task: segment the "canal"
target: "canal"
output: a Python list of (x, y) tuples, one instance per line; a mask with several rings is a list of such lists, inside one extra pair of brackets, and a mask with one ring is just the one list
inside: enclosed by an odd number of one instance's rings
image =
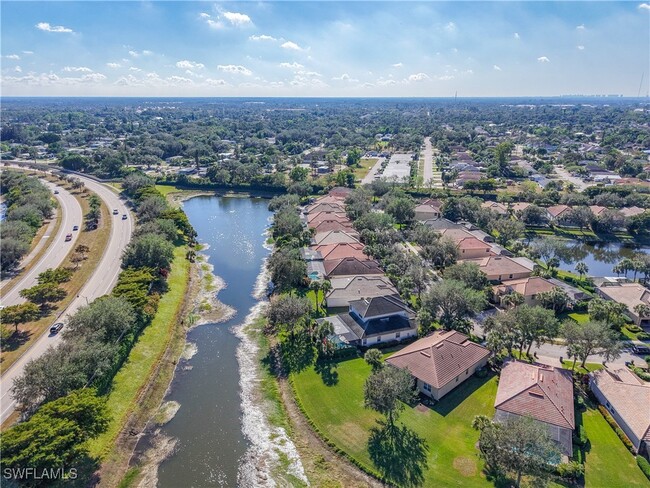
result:
[(197, 352), (190, 360), (181, 360), (166, 400), (177, 401), (181, 406), (176, 415), (163, 429), (163, 433), (178, 440), (174, 454), (160, 465), (158, 486), (169, 488), (215, 486), (231, 487), (241, 485), (241, 468), (251, 442), (242, 434), (242, 402), (240, 386), (240, 363), (237, 356), (240, 339), (236, 333), (258, 302), (253, 293), (264, 261), (269, 252), (264, 246), (266, 229), (269, 224), (268, 200), (247, 198), (210, 197), (200, 196), (184, 202), (184, 210), (198, 234), (198, 241), (209, 246), (204, 252), (214, 267), (214, 274), (222, 278), (226, 285), (218, 294), (219, 300), (236, 311), (226, 322), (198, 326), (189, 332), (187, 340), (197, 346)]

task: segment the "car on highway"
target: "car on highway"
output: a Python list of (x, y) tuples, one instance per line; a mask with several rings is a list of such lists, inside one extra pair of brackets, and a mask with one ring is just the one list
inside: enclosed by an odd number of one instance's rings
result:
[(66, 243), (67, 241), (71, 241), (72, 239), (72, 234), (70, 233), (66, 235), (65, 239)]
[(58, 190), (54, 190), (53, 194), (54, 193), (55, 194), (59, 194), (59, 191)]
[(112, 213), (114, 214), (112, 215), (117, 215), (119, 214), (118, 209), (114, 209)]
[(127, 220), (127, 214), (123, 214), (122, 216), (122, 220)]
[(60, 322), (59, 322), (52, 325), (49, 330), (50, 332), (50, 334), (56, 334), (64, 327), (64, 323)]
[(73, 231), (77, 231), (79, 230), (79, 226), (78, 225), (74, 225), (73, 227)]

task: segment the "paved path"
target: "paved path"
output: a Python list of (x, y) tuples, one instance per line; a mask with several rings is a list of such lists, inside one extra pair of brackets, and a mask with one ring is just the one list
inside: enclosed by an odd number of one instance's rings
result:
[(386, 159), (380, 157), (367, 174), (362, 180), (361, 184), (364, 185), (370, 184), (375, 180), (375, 176), (378, 172), (381, 167), (381, 165), (385, 160)]
[[(46, 232), (49, 241), (47, 250), (33, 267), (28, 271), (8, 290), (2, 296), (2, 305), (7, 306), (21, 303), (25, 301), (19, 294), (21, 290), (34, 286), (37, 282), (38, 275), (49, 268), (55, 268), (62, 264), (69, 252), (73, 249), (79, 233), (72, 230), (74, 225), (81, 226), (83, 217), (81, 207), (77, 199), (68, 191), (50, 182), (43, 182), (53, 191), (58, 190), (59, 194), (55, 195), (62, 211), (62, 222), (56, 235), (52, 240)], [(72, 240), (65, 242), (65, 236), (70, 233), (74, 236)]]
[(422, 153), (422, 156), (424, 160), (423, 181), (424, 185), (427, 185), (428, 181), (432, 179), (434, 176), (433, 172), (434, 168), (434, 160), (433, 149), (430, 136), (424, 139), (424, 149)]
[[(118, 215), (109, 215), (113, 220), (110, 237), (104, 254), (96, 269), (79, 293), (63, 313), (66, 317), (73, 314), (77, 309), (91, 301), (110, 292), (117, 281), (120, 270), (122, 253), (130, 240), (133, 230), (133, 216), (126, 205), (112, 189), (91, 179), (80, 176), (75, 176), (85, 183), (86, 187), (97, 194), (106, 204), (110, 213), (114, 209), (118, 209)], [(30, 361), (39, 357), (46, 352), (49, 347), (54, 346), (61, 340), (61, 334), (50, 335), (46, 332), (0, 377), (0, 423), (11, 415), (15, 407), (15, 402), (12, 397), (11, 390), (15, 378), (21, 375), (25, 367)], [(122, 220), (122, 213), (129, 216), (126, 220)]]
[(576, 188), (580, 191), (582, 191), (587, 188), (594, 185), (596, 183), (589, 183), (585, 182), (580, 178), (573, 176), (567, 171), (564, 168), (557, 166), (554, 167), (554, 172), (559, 175), (562, 180), (567, 181), (574, 184)]

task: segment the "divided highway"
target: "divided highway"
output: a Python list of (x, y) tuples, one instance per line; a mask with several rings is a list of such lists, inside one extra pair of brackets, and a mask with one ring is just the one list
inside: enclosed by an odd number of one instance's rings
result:
[[(86, 177), (74, 175), (84, 183), (89, 190), (95, 192), (104, 202), (108, 208), (113, 223), (107, 247), (102, 258), (93, 274), (83, 287), (78, 295), (62, 314), (64, 323), (66, 317), (73, 314), (77, 309), (97, 298), (110, 292), (116, 283), (120, 270), (122, 253), (130, 241), (134, 226), (133, 217), (127, 206), (114, 191), (104, 185)], [(0, 379), (0, 422), (4, 422), (13, 412), (15, 408), (15, 402), (12, 397), (11, 391), (14, 379), (22, 374), (25, 367), (30, 361), (39, 357), (50, 347), (58, 344), (61, 339), (61, 334), (51, 335), (45, 333), (26, 351), (24, 355), (5, 372)], [(117, 215), (111, 214), (115, 208), (119, 211)], [(129, 217), (125, 220), (121, 220), (123, 213)]]
[[(56, 188), (59, 193), (55, 196), (62, 212), (62, 222), (55, 237), (50, 236), (46, 243), (47, 249), (36, 264), (27, 272), (20, 279), (12, 288), (2, 295), (2, 306), (8, 306), (18, 304), (26, 301), (18, 294), (22, 290), (34, 286), (37, 282), (38, 275), (49, 268), (55, 268), (61, 265), (70, 251), (74, 246), (79, 233), (72, 230), (74, 225), (81, 226), (83, 217), (81, 206), (75, 197), (66, 190), (51, 183), (43, 181), (53, 192)], [(65, 242), (65, 236), (71, 232), (73, 236), (72, 240)]]

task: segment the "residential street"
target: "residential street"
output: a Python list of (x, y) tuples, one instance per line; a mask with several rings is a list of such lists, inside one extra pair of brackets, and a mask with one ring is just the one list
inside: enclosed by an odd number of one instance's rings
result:
[(377, 162), (375, 163), (368, 173), (362, 180), (361, 184), (366, 185), (371, 183), (375, 180), (375, 176), (378, 172), (381, 167), (381, 165), (385, 160), (385, 158), (378, 158)]
[(555, 165), (554, 169), (555, 173), (560, 176), (562, 180), (568, 181), (574, 184), (577, 190), (582, 191), (587, 188), (594, 185), (594, 183), (588, 183), (577, 177), (573, 176), (567, 171), (563, 168)]
[[(117, 209), (119, 215), (110, 215), (114, 220), (106, 250), (94, 273), (81, 290), (78, 296), (63, 313), (63, 318), (71, 315), (80, 307), (97, 298), (110, 292), (117, 280), (120, 270), (122, 254), (130, 240), (133, 230), (133, 216), (126, 205), (114, 191), (105, 185), (83, 176), (74, 175), (84, 182), (87, 188), (97, 194), (104, 202), (110, 211)], [(50, 347), (55, 345), (61, 340), (62, 334), (50, 335), (46, 332), (26, 351), (24, 355), (13, 364), (0, 378), (0, 422), (3, 422), (14, 411), (15, 403), (11, 396), (11, 390), (14, 378), (21, 375), (25, 367), (30, 361), (39, 357)], [(128, 214), (126, 221), (121, 219), (122, 214)]]

